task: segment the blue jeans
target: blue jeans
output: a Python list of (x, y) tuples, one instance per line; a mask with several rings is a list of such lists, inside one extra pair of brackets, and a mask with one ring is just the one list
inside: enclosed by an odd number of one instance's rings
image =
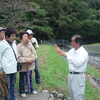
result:
[(41, 81), (40, 80), (40, 76), (38, 66), (38, 58), (36, 58), (34, 62), (35, 63), (35, 67), (34, 71), (35, 73), (35, 77), (36, 83), (40, 83)]
[[(26, 72), (20, 72), (19, 75), (20, 78), (19, 83), (19, 93), (21, 94), (25, 93), (25, 84), (27, 80), (27, 76)], [(30, 92), (33, 92), (34, 90), (32, 83), (32, 71), (31, 69), (29, 77), (30, 79)]]
[(16, 73), (11, 73), (13, 74), (6, 74), (7, 79), (8, 83), (8, 88), (9, 96), (10, 100), (16, 100), (14, 93), (14, 86), (16, 77)]

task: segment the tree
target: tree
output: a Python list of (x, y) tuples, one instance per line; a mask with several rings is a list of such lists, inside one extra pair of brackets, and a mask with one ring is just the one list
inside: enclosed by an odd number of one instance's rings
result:
[(91, 17), (91, 10), (89, 8), (89, 4), (87, 2), (81, 1), (79, 5), (80, 10), (79, 11), (79, 15), (81, 20), (85, 19), (83, 20), (88, 19)]
[(35, 8), (37, 7), (31, 7), (27, 4), (29, 4), (28, 1), (29, 0), (1, 0), (0, 5), (0, 24), (5, 24), (5, 26), (13, 26), (17, 28), (20, 26), (20, 27), (24, 26), (28, 26), (30, 24), (24, 20), (26, 20), (24, 16), (23, 18), (23, 14), (26, 12), (32, 11), (37, 9)]

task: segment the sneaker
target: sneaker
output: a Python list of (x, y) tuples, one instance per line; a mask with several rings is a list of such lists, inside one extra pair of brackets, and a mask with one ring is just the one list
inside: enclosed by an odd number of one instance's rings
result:
[(26, 94), (21, 94), (21, 97), (25, 98), (26, 96)]
[(38, 92), (34, 91), (31, 93), (36, 95), (37, 93)]

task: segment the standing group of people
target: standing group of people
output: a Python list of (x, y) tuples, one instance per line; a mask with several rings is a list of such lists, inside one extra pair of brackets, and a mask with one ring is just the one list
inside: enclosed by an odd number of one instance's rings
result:
[[(35, 48), (36, 49), (39, 47), (37, 42), (35, 38), (33, 38), (33, 34), (32, 30), (28, 30), (25, 32), (21, 32), (20, 35), (21, 43), (20, 43), (16, 46), (15, 40), (16, 36), (16, 32), (14, 28), (10, 27), (9, 27), (5, 29), (1, 27), (0, 28), (0, 69), (2, 69), (6, 74), (8, 85), (9, 99), (5, 98), (5, 100), (17, 100), (14, 95), (14, 86), (16, 77), (17, 67), (17, 62), (19, 62), (22, 64), (22, 68), (19, 72), (20, 79), (19, 82), (19, 92), (21, 96), (22, 97), (26, 97), (25, 90), (25, 83), (27, 79), (27, 72), (26, 74), (27, 70), (29, 74), (30, 90), (30, 93), (37, 94), (37, 93), (34, 89), (32, 82), (32, 71), (34, 68), (35, 74), (36, 83), (39, 84), (41, 83), (40, 79), (40, 75), (38, 69), (38, 60)], [(73, 35), (71, 39), (71, 41), (72, 49), (67, 52), (62, 51), (57, 45), (54, 45), (54, 47), (57, 53), (68, 60), (69, 66), (68, 85), (70, 96), (70, 100), (84, 100), (85, 82), (85, 77), (84, 73), (86, 70), (88, 59), (88, 54), (87, 52), (82, 45), (83, 45), (83, 40), (81, 36), (79, 35)]]
[[(21, 96), (22, 97), (26, 97), (25, 90), (25, 83), (27, 80), (27, 73), (26, 73), (28, 68), (29, 75), (30, 91), (30, 93), (34, 94), (38, 94), (37, 93), (34, 89), (32, 82), (32, 70), (34, 70), (36, 74), (35, 75), (36, 83), (39, 84), (41, 83), (40, 79), (40, 75), (38, 69), (38, 60), (37, 56), (36, 51), (35, 49), (40, 46), (38, 44), (36, 40), (35, 38), (35, 40), (31, 42), (30, 42), (32, 38), (33, 37), (29, 38), (30, 36), (28, 35), (33, 34), (34, 34), (31, 30), (29, 30), (26, 32), (21, 32), (20, 34), (21, 44), (20, 42), (17, 46), (15, 40), (17, 32), (16, 31), (13, 27), (7, 27), (6, 29), (2, 27), (0, 27), (0, 71), (1, 69), (5, 72), (8, 84), (8, 87), (9, 99), (7, 98), (4, 99), (7, 100), (17, 100), (14, 94), (14, 87), (16, 78), (17, 66), (17, 62), (20, 62), (22, 64), (22, 68), (19, 72), (20, 79), (19, 80), (19, 92)], [(35, 44), (36, 45), (32, 45), (32, 42)], [(31, 31), (31, 33), (29, 32)], [(27, 65), (27, 69), (26, 67)]]

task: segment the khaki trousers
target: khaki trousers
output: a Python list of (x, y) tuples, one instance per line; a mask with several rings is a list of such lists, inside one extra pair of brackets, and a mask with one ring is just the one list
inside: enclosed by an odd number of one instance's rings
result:
[(85, 75), (83, 74), (69, 74), (68, 77), (68, 85), (70, 96), (70, 100), (84, 100), (84, 96), (85, 86)]

